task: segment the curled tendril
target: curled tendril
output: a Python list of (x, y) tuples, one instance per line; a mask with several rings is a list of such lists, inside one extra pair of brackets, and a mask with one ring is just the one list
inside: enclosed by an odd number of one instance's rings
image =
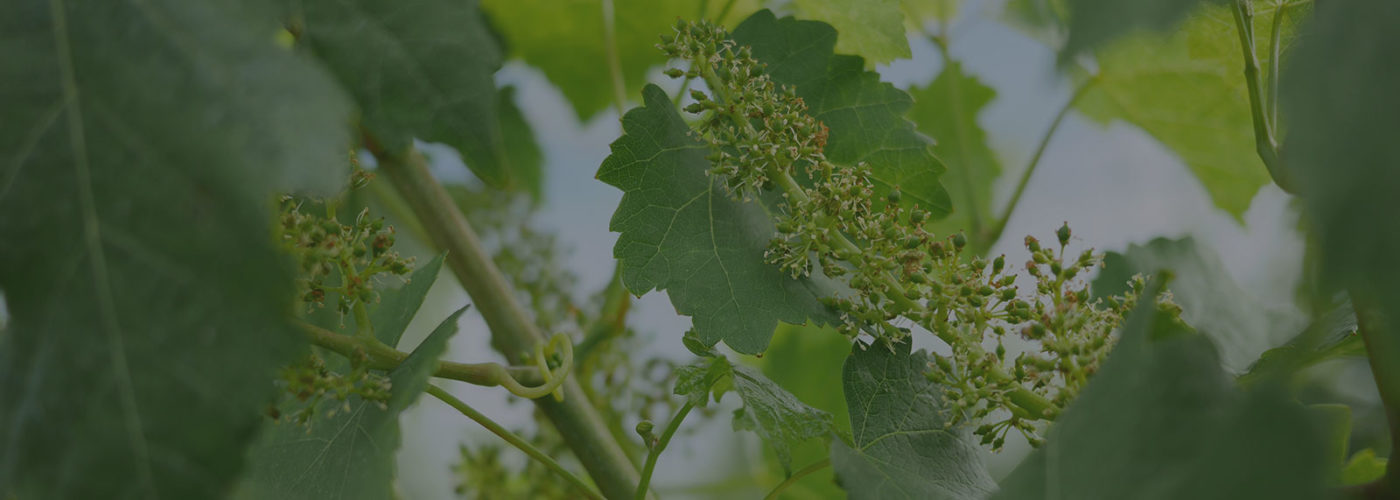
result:
[[(496, 365), (499, 384), (513, 394), (525, 398), (536, 399), (552, 393), (556, 401), (563, 401), (563, 394), (560, 388), (572, 368), (573, 360), (573, 345), (568, 336), (562, 333), (556, 333), (548, 342), (539, 344), (535, 348), (534, 361), (545, 381), (541, 386), (527, 387), (521, 384), (509, 374), (503, 366)], [(549, 368), (548, 359), (555, 354), (559, 354), (560, 364), (554, 371)]]

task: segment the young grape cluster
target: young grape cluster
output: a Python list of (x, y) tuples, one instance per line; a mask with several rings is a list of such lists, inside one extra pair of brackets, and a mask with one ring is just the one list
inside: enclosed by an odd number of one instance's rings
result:
[[(1000, 448), (1009, 429), (1018, 429), (1035, 444), (1036, 422), (1051, 419), (1073, 398), (1112, 346), (1112, 332), (1136, 301), (1136, 293), (1106, 302), (1092, 299), (1083, 277), (1101, 261), (1091, 250), (1066, 260), (1071, 235), (1068, 224), (1057, 231), (1058, 250), (1027, 236), (1025, 244), (1032, 257), (1025, 269), (1036, 281), (1027, 291), (1016, 285), (1018, 275), (1001, 255), (990, 260), (970, 254), (964, 234), (938, 237), (924, 229), (933, 214), (916, 206), (903, 205), (898, 187), (880, 196), (869, 164), (837, 165), (824, 156), (829, 129), (810, 115), (806, 105), (791, 87), (776, 85), (748, 47), (738, 46), (721, 26), (704, 21), (677, 23), (674, 36), (663, 36), (659, 48), (673, 59), (689, 64), (689, 69), (668, 69), (670, 77), (702, 78), (710, 93), (694, 89), (685, 111), (699, 115), (693, 135), (710, 146), (711, 175), (720, 179), (736, 199), (772, 200), (763, 193), (777, 191), (781, 200), (776, 223), (777, 233), (766, 253), (767, 260), (799, 278), (817, 272), (843, 282), (851, 291), (824, 300), (841, 314), (840, 331), (852, 337), (868, 336), (885, 345), (905, 340), (916, 327), (933, 333), (951, 348), (951, 355), (936, 355), (927, 375), (947, 388), (945, 397), (954, 413), (953, 423), (1002, 415), (1003, 420), (977, 428), (985, 443)], [(1010, 355), (1004, 343), (1008, 334), (1033, 342), (1039, 349)]]
[[(323, 306), (329, 297), (333, 299), (342, 325), (344, 316), (363, 311), (379, 299), (374, 285), (383, 275), (403, 277), (411, 271), (413, 262), (392, 250), (395, 243), (394, 227), (385, 225), (383, 218), (371, 219), (367, 208), (360, 211), (352, 224), (341, 223), (336, 213), (340, 197), (324, 199), (299, 198), (288, 195), (280, 200), (281, 209), (275, 233), (278, 244), (295, 259), (298, 271), (297, 283), (299, 299), (309, 313)], [(343, 362), (338, 358), (329, 363), (313, 350), (294, 363), (283, 368), (279, 375), (279, 383), (297, 402), (286, 405), (294, 409), (290, 420), (309, 426), (326, 400), (342, 402), (340, 407), (332, 406), (326, 416), (332, 416), (347, 405), (351, 396), (382, 405), (390, 396), (390, 381), (385, 375), (371, 370), (367, 354), (360, 350)], [(357, 168), (353, 171), (347, 191), (363, 187), (372, 180), (373, 174)], [(367, 314), (357, 314), (356, 322), (367, 322)], [(271, 415), (281, 418), (281, 410), (274, 409)]]

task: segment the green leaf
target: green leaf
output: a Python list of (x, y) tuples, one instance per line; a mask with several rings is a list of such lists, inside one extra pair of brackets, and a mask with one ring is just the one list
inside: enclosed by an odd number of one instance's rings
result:
[(1225, 367), (1233, 372), (1244, 372), (1265, 350), (1282, 343), (1301, 326), (1294, 316), (1284, 311), (1268, 308), (1234, 281), (1223, 263), (1214, 252), (1197, 244), (1192, 237), (1178, 239), (1156, 238), (1144, 245), (1133, 244), (1122, 254), (1111, 252), (1105, 257), (1106, 269), (1093, 283), (1094, 296), (1103, 297), (1120, 294), (1125, 291), (1128, 278), (1136, 274), (1150, 275), (1166, 269), (1172, 271), (1173, 279), (1168, 286), (1174, 302), (1182, 307), (1182, 317), (1187, 323), (1203, 332), (1216, 343)]
[[(839, 390), (832, 390), (841, 386), (842, 366), (850, 352), (851, 340), (830, 327), (784, 325), (779, 326), (768, 349), (762, 358), (756, 358), (752, 361), (768, 378), (804, 403), (832, 415), (832, 426), (835, 434), (850, 439), (850, 419), (844, 396)], [(834, 471), (827, 467), (807, 475), (785, 489), (783, 498), (805, 499), (810, 498), (843, 498), (845, 494), (835, 482)], [(816, 463), (829, 457), (830, 443), (814, 441), (791, 449), (792, 462), (795, 466)], [(774, 483), (781, 480), (787, 472), (774, 455), (767, 462)]]
[(677, 369), (677, 377), (674, 394), (687, 396), (694, 405), (705, 406), (712, 392), (716, 401), (731, 389), (739, 395), (743, 404), (734, 414), (733, 425), (735, 430), (752, 430), (773, 448), (783, 469), (791, 471), (791, 449), (812, 439), (828, 436), (832, 433), (832, 419), (829, 413), (809, 406), (755, 369), (745, 366), (732, 364), (721, 354)]
[(985, 133), (977, 121), (978, 114), (994, 99), (996, 92), (965, 72), (959, 61), (948, 61), (939, 76), (926, 87), (910, 89), (915, 105), (910, 115), (921, 132), (937, 141), (934, 151), (949, 167), (944, 180), (950, 184), (953, 215), (933, 225), (934, 232), (949, 234), (981, 227), (997, 216), (992, 210), (993, 183), (1001, 175), (1001, 165), (988, 144)]
[(311, 422), (311, 429), (289, 422), (268, 424), (258, 445), (250, 451), (250, 471), (234, 497), (253, 499), (278, 499), (323, 498), (380, 500), (393, 497), (395, 454), (400, 444), (399, 413), (408, 408), (425, 389), (441, 355), (446, 351), (448, 339), (457, 332), (457, 320), (467, 308), (462, 308), (445, 319), (389, 376), (392, 386), (390, 398), (383, 407), (376, 403), (353, 398), (347, 402), (327, 401), (319, 415), (327, 414), (332, 406), (343, 405), (332, 417)]
[(732, 366), (734, 388), (745, 405), (734, 412), (734, 430), (752, 430), (763, 438), (776, 452), (779, 462), (787, 470), (791, 469), (791, 449), (807, 440), (829, 436), (832, 432), (832, 418), (830, 414), (807, 405), (756, 370), (742, 365)]
[[(501, 65), (500, 49), (483, 21), (475, 0), (414, 0), (407, 2), (385, 2), (370, 0), (300, 0), (291, 25), (300, 30), (299, 40), (349, 88), (361, 109), (363, 122), (382, 148), (394, 152), (410, 146), (412, 139), (443, 143), (457, 149), (472, 172), (492, 186), (515, 187), (527, 182), (538, 183), (539, 153), (533, 144), (520, 147), (528, 134), (520, 130), (525, 125), (512, 106), (503, 106), (510, 98), (510, 91), (497, 91), (492, 75)], [(538, 186), (525, 186), (526, 190), (537, 190)]]
[[(1130, 1), (1108, 0), (1068, 0), (1069, 16), (1069, 35), (1061, 57), (1067, 57), (1079, 54), (1113, 39), (1139, 31), (1150, 30), (1163, 31), (1176, 25), (1202, 0), (1142, 0)], [(1217, 3), (1221, 0), (1208, 0)]]
[(812, 319), (822, 322), (832, 321), (831, 313), (817, 300), (821, 295), (812, 279), (796, 280), (764, 260), (764, 253), (776, 230), (766, 209), (757, 202), (734, 201), (722, 186), (708, 178), (707, 147), (690, 135), (690, 130), (663, 91), (652, 85), (643, 90), (645, 106), (629, 111), (623, 119), (624, 135), (612, 144), (612, 153), (600, 167), (597, 178), (625, 192), (609, 227), (620, 234), (613, 253), (622, 266), (623, 282), (632, 293), (640, 295), (654, 289), (665, 290), (679, 313), (692, 317), (697, 338), (708, 346), (721, 340), (740, 353), (762, 352), (779, 321), (800, 324)]
[[(1221, 369), (1212, 342), (1156, 311), (1153, 301), (1144, 300), (1126, 321), (1118, 344), (1090, 383), (1048, 430), (1047, 441), (1006, 478), (995, 498), (1017, 499), (1054, 498), (1160, 498), (1227, 499), (1250, 498), (1308, 499), (1325, 498), (1324, 446), (1313, 421), (1302, 407), (1269, 390), (1239, 392)], [(1149, 285), (1144, 297), (1154, 297), (1161, 289), (1160, 278)]]
[(880, 80), (877, 73), (865, 71), (861, 57), (833, 54), (838, 32), (827, 24), (790, 18), (777, 19), (771, 11), (763, 10), (754, 14), (733, 31), (732, 37), (738, 44), (751, 46), (754, 57), (767, 65), (767, 72), (777, 84), (792, 85), (809, 108), (809, 113), (830, 128), (830, 135), (824, 152), (832, 163), (851, 166), (864, 161), (872, 167), (875, 184), (883, 193), (896, 187), (900, 188), (904, 205), (917, 205), (940, 218), (952, 210), (948, 195), (938, 181), (945, 168), (932, 153), (930, 140), (916, 132), (913, 124), (903, 117), (914, 104), (909, 95)]
[(729, 379), (733, 373), (730, 363), (723, 356), (713, 355), (692, 364), (676, 368), (676, 379), (674, 385), (673, 393), (677, 395), (686, 396), (694, 405), (702, 407), (708, 405), (712, 394), (715, 401), (719, 400), (732, 384)]
[[(503, 33), (510, 55), (538, 68), (560, 89), (581, 119), (589, 119), (615, 101), (603, 24), (603, 0), (573, 0), (566, 2), (551, 0), (483, 0), (482, 7), (489, 15), (493, 25)], [(688, 0), (614, 0), (616, 48), (627, 97), (633, 100), (646, 80), (648, 70), (664, 63), (666, 58), (655, 46), (659, 36), (672, 34), (676, 18), (693, 19), (699, 12), (696, 1)], [(727, 19), (739, 19), (736, 15), (752, 11), (754, 2), (744, 1), (733, 6)], [(713, 21), (726, 2), (708, 2), (708, 16)]]
[(793, 0), (791, 6), (797, 15), (803, 18), (828, 23), (841, 34), (835, 49), (843, 53), (862, 55), (871, 64), (885, 63), (897, 59), (910, 57), (910, 50), (904, 29), (905, 20), (901, 0)]
[(260, 413), (274, 395), (274, 370), (305, 348), (305, 339), (288, 323), (293, 288), (291, 268), (273, 247), (268, 231), (273, 193), (298, 186), (325, 191), (342, 182), (348, 105), (331, 81), (274, 44), (267, 13), (241, 2), (152, 0), (140, 3), (93, 1), (43, 2), (7, 2), (0, 24), (0, 183), (0, 282), (10, 317), (0, 345), (0, 486), (18, 498), (216, 498), (228, 489), (241, 467), (243, 450), (253, 440)]
[(948, 410), (942, 405), (943, 389), (925, 376), (931, 358), (923, 351), (912, 353), (908, 342), (889, 346), (854, 346), (843, 370), (843, 388), (850, 413), (853, 442), (848, 444), (835, 439), (832, 444), (831, 459), (838, 481), (852, 499), (982, 499), (995, 488), (966, 429), (958, 426), (950, 427), (946, 421)]
[(373, 327), (374, 336), (381, 342), (392, 347), (397, 346), (407, 327), (420, 308), (429, 290), (437, 278), (446, 254), (439, 254), (425, 264), (418, 267), (409, 277), (407, 283), (397, 288), (381, 292), (380, 301), (370, 312), (370, 322)]
[[(1240, 219), (1260, 187), (1271, 182), (1267, 169), (1258, 157), (1241, 50), (1230, 7), (1205, 5), (1193, 12), (1182, 26), (1168, 36), (1143, 34), (1102, 48), (1094, 52), (1099, 71), (1098, 79), (1077, 103), (1077, 109), (1102, 124), (1118, 119), (1136, 125), (1176, 153), (1206, 189), (1215, 205)], [(1259, 6), (1255, 40), (1266, 75), (1271, 25), (1259, 21), (1272, 21), (1275, 8)], [(1283, 28), (1286, 41), (1292, 41), (1295, 23), (1308, 9), (1297, 7), (1288, 10)], [(1113, 2), (1124, 5), (1136, 5), (1144, 2)]]

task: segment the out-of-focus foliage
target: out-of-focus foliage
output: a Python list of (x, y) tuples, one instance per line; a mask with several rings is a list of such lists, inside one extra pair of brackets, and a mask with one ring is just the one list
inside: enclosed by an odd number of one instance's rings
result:
[(293, 3), (287, 25), (302, 46), (327, 66), (353, 95), (361, 111), (361, 124), (373, 134), (371, 147), (397, 152), (412, 145), (412, 139), (444, 143), (456, 149), (473, 173), (493, 186), (526, 190), (537, 194), (540, 189), (540, 156), (532, 134), (515, 107), (510, 89), (497, 90), (492, 74), (502, 65), (501, 50), (482, 18), (475, 0), (416, 0), (408, 2), (305, 0)]
[(259, 2), (154, 0), (137, 4), (96, 1), (47, 2), (23, 0), (6, 3), (0, 23), (0, 171), (0, 283), (10, 317), (0, 344), (0, 495), (56, 499), (213, 498), (227, 491), (241, 470), (243, 450), (253, 439), (260, 413), (274, 393), (275, 370), (306, 348), (286, 314), (293, 299), (293, 275), (268, 238), (273, 193), (298, 187), (328, 192), (339, 182), (347, 140), (348, 105), (330, 77), (274, 45), (268, 13)]

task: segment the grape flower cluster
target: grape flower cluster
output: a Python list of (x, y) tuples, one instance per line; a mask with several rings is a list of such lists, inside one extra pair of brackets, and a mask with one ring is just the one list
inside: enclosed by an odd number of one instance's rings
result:
[[(411, 271), (413, 262), (393, 251), (395, 232), (382, 218), (371, 218), (367, 208), (360, 211), (352, 223), (341, 223), (336, 214), (340, 196), (324, 199), (300, 198), (288, 195), (281, 198), (274, 238), (283, 250), (294, 258), (298, 271), (296, 281), (299, 299), (309, 313), (324, 306), (328, 299), (334, 301), (343, 328), (345, 316), (354, 314), (362, 332), (368, 321), (366, 306), (378, 301), (375, 285), (382, 275), (403, 277)], [(358, 350), (344, 363), (337, 359), (330, 364), (314, 350), (279, 372), (279, 383), (296, 401), (292, 421), (309, 426), (324, 401), (335, 400), (343, 404), (327, 411), (327, 417), (347, 409), (351, 395), (383, 406), (390, 396), (390, 381), (384, 374), (371, 371), (368, 354)], [(363, 187), (374, 178), (372, 173), (354, 168), (347, 191)], [(276, 418), (281, 418), (281, 410), (274, 409), (269, 413)]]
[[(886, 345), (906, 339), (916, 327), (931, 332), (951, 348), (951, 355), (935, 355), (927, 376), (946, 388), (944, 398), (953, 414), (948, 424), (1002, 418), (975, 429), (984, 442), (999, 450), (1012, 428), (1037, 445), (1037, 423), (1053, 419), (1083, 386), (1112, 346), (1114, 331), (1143, 288), (1140, 277), (1126, 297), (1092, 300), (1083, 277), (1101, 261), (1092, 251), (1066, 255), (1072, 232), (1066, 224), (1056, 232), (1057, 245), (1044, 245), (1030, 236), (1024, 242), (1031, 256), (1023, 268), (1036, 281), (1023, 292), (1017, 284), (1018, 274), (1004, 255), (989, 259), (971, 255), (964, 234), (937, 237), (924, 229), (931, 212), (902, 203), (900, 190), (877, 191), (869, 164), (836, 165), (823, 155), (830, 129), (809, 114), (807, 106), (792, 87), (776, 85), (748, 47), (738, 46), (721, 26), (703, 21), (677, 23), (674, 36), (664, 36), (658, 47), (672, 59), (688, 63), (689, 69), (669, 68), (667, 76), (702, 79), (710, 93), (692, 89), (686, 112), (699, 115), (692, 134), (709, 146), (710, 175), (722, 180), (732, 196), (745, 200), (772, 200), (763, 193), (777, 191), (782, 204), (776, 215), (776, 233), (765, 258), (797, 278), (817, 272), (846, 284), (850, 291), (823, 300), (841, 315), (840, 331), (854, 338), (866, 335)], [(1039, 348), (1012, 355), (1006, 347), (1007, 336), (1020, 337)], [(1172, 309), (1169, 299), (1162, 299), (1159, 307)]]

